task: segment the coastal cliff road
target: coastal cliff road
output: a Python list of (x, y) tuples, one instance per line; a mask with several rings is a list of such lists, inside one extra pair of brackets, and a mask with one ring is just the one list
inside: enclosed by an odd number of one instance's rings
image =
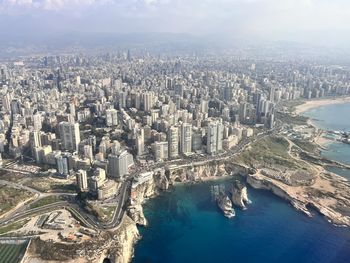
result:
[(50, 204), (43, 206), (37, 208), (29, 209), (29, 205), (25, 206), (26, 210), (17, 212), (6, 217), (0, 220), (0, 227), (32, 216), (46, 213), (51, 212), (55, 210), (64, 209), (68, 210), (78, 220), (82, 222), (86, 226), (93, 229), (105, 229), (103, 230), (113, 229), (119, 226), (122, 221), (125, 211), (125, 207), (128, 200), (130, 191), (131, 181), (127, 181), (123, 183), (121, 193), (117, 202), (117, 206), (114, 213), (112, 221), (106, 224), (100, 222), (92, 217), (77, 205), (77, 204), (66, 201), (61, 201)]
[(121, 188), (121, 194), (119, 195), (119, 199), (117, 202), (117, 206), (114, 212), (113, 217), (111, 222), (106, 224), (102, 224), (103, 228), (108, 229), (110, 229), (117, 228), (120, 224), (125, 213), (126, 207), (127, 202), (130, 197), (130, 194), (131, 180), (126, 180), (123, 184)]
[(0, 227), (26, 218), (54, 211), (54, 210), (65, 209), (69, 211), (80, 221), (85, 225), (88, 227), (95, 229), (97, 225), (96, 224), (92, 219), (83, 214), (82, 213), (81, 209), (77, 205), (70, 203), (66, 201), (60, 201), (62, 202), (58, 202), (44, 206), (28, 210), (18, 213), (14, 215), (9, 218), (6, 218), (0, 221)]
[[(195, 166), (202, 165), (208, 163), (212, 161), (220, 161), (229, 159), (245, 150), (248, 146), (255, 142), (264, 138), (265, 137), (275, 134), (276, 132), (270, 130), (266, 132), (259, 134), (251, 140), (247, 139), (238, 144), (234, 149), (226, 151), (220, 154), (212, 156), (207, 156), (198, 158), (190, 159), (171, 160), (166, 162), (158, 163), (146, 168), (147, 171), (151, 171), (158, 168), (162, 168), (168, 166), (174, 167), (176, 169)], [(131, 177), (135, 177), (135, 176), (143, 171), (138, 171), (131, 175)]]

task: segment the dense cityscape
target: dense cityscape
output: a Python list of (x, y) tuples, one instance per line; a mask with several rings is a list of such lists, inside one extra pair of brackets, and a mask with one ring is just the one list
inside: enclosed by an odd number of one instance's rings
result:
[[(139, 225), (147, 225), (141, 205), (146, 194), (139, 200), (139, 187), (154, 179), (158, 190), (167, 189), (172, 182), (171, 171), (185, 167), (189, 169), (211, 162), (227, 160), (247, 149), (252, 144), (268, 135), (293, 133), (290, 123), (286, 123), (286, 116), (291, 116), (286, 106), (294, 102), (324, 98), (337, 98), (350, 95), (350, 69), (342, 66), (316, 64), (315, 62), (282, 60), (260, 60), (246, 59), (233, 55), (218, 56), (210, 55), (167, 56), (135, 55), (129, 49), (114, 53), (91, 55), (33, 56), (2, 62), (0, 69), (0, 137), (2, 200), (13, 204), (1, 207), (2, 214), (0, 223), (2, 227), (17, 221), (27, 224), (31, 217), (36, 216), (35, 224), (19, 235), (40, 236), (44, 229), (51, 229), (43, 240), (65, 243), (81, 243), (103, 232), (120, 228), (125, 221), (126, 214)], [(278, 175), (282, 170), (265, 169), (260, 172), (271, 178), (277, 178), (290, 185), (298, 180), (304, 183), (313, 177), (303, 176), (302, 181), (284, 171), (282, 176)], [(197, 181), (194, 175), (187, 174), (185, 178), (175, 177), (175, 181)], [(14, 196), (7, 192), (9, 188), (17, 189)], [(306, 138), (305, 132), (299, 132), (299, 136)]]

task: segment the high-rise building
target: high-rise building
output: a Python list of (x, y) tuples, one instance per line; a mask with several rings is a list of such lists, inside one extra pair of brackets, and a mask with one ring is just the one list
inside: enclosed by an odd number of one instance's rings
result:
[(221, 122), (217, 121), (213, 122), (211, 122), (208, 124), (207, 131), (207, 153), (210, 154), (215, 154), (222, 150), (223, 130), (223, 125)]
[(84, 153), (84, 157), (88, 159), (92, 162), (94, 158), (93, 155), (93, 150), (91, 145), (84, 145), (83, 149)]
[(110, 127), (111, 126), (117, 126), (118, 124), (118, 113), (116, 109), (107, 109), (106, 112), (106, 126)]
[(63, 149), (68, 150), (74, 151), (78, 150), (78, 146), (80, 142), (80, 132), (79, 125), (78, 123), (68, 122), (61, 122), (59, 125), (59, 132), (62, 142)]
[(117, 154), (111, 154), (108, 156), (108, 160), (109, 172), (110, 176), (118, 178), (122, 178), (124, 176), (128, 173), (128, 168), (132, 165), (133, 165), (133, 156), (126, 151), (124, 151)]
[(57, 172), (61, 175), (67, 176), (69, 173), (68, 163), (68, 159), (66, 157), (59, 155), (61, 156), (57, 156), (56, 158)]
[(275, 87), (274, 86), (270, 86), (269, 89), (269, 98), (268, 96), (269, 101), (274, 102), (275, 96)]
[(40, 114), (38, 113), (37, 113), (33, 115), (33, 124), (34, 130), (39, 131), (42, 129), (42, 118)]
[(145, 144), (144, 137), (144, 129), (142, 128), (137, 131), (136, 138), (136, 145), (137, 155), (140, 156), (144, 154), (144, 148)]
[(192, 125), (187, 123), (183, 123), (181, 126), (181, 133), (180, 140), (181, 138), (180, 146), (180, 150), (182, 154), (188, 154), (192, 152)]
[(77, 185), (80, 191), (83, 192), (88, 190), (87, 173), (85, 170), (78, 170), (77, 174), (76, 172), (76, 177)]
[(143, 94), (143, 107), (144, 111), (150, 111), (153, 107), (153, 93), (151, 92), (147, 92)]
[(245, 122), (245, 121), (247, 117), (247, 110), (248, 104), (246, 103), (241, 103), (239, 106), (239, 121), (244, 122)]
[(162, 161), (168, 159), (168, 142), (162, 142), (156, 141), (156, 142), (152, 144), (152, 150), (156, 161)]
[(177, 158), (179, 155), (179, 136), (178, 127), (173, 126), (169, 128), (168, 135), (168, 144), (169, 150), (168, 148), (169, 158)]
[(40, 132), (36, 130), (30, 133), (30, 143), (32, 148), (37, 147), (41, 147), (42, 143), (41, 145), (41, 139)]

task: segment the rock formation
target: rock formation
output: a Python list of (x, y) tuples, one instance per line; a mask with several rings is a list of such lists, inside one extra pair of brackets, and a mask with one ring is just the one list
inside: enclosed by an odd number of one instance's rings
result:
[(247, 190), (246, 186), (241, 182), (239, 180), (235, 180), (232, 186), (231, 192), (232, 196), (232, 200), (233, 204), (243, 209), (246, 209), (246, 205), (251, 203), (251, 202), (248, 197)]

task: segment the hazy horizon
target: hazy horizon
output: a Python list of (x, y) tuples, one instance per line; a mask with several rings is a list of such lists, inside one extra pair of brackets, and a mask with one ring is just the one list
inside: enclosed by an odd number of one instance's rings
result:
[(142, 34), (157, 33), (188, 34), (198, 37), (214, 36), (219, 40), (223, 39), (228, 42), (232, 40), (242, 39), (252, 41), (288, 41), (328, 47), (339, 47), (346, 48), (350, 41), (350, 2), (343, 0), (286, 0), (282, 1), (276, 0), (195, 0), (191, 1), (179, 0), (59, 0), (0, 0), (0, 29), (3, 36), (3, 42), (20, 40), (25, 41), (30, 38), (45, 39), (55, 36), (65, 36), (79, 33), (83, 35), (100, 34), (123, 34), (138, 33)]

